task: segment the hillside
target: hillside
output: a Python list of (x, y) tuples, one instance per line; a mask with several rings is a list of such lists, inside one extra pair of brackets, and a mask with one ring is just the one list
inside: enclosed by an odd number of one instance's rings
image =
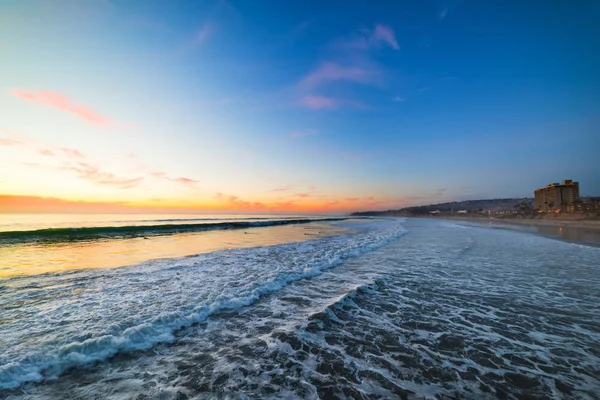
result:
[(532, 209), (533, 198), (506, 198), (502, 199), (468, 200), (466, 201), (450, 202), (420, 206), (415, 206), (392, 210), (378, 211), (354, 212), (352, 216), (376, 216), (380, 215), (401, 216), (413, 216), (434, 214), (486, 214), (509, 213), (530, 213)]

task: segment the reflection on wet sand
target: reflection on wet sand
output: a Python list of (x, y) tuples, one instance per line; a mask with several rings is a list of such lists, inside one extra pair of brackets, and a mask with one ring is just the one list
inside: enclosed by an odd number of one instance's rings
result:
[(139, 263), (151, 259), (178, 257), (226, 249), (276, 245), (289, 242), (300, 242), (322, 237), (337, 235), (348, 231), (325, 223), (312, 223), (303, 225), (289, 225), (257, 228), (241, 230), (224, 230), (163, 236), (100, 240), (51, 244), (25, 244), (9, 245), (0, 247), (0, 279), (17, 276), (50, 273), (76, 269), (97, 268), (112, 268)]
[(590, 244), (600, 246), (600, 231), (593, 229), (588, 229), (584, 227), (572, 227), (550, 226), (537, 226), (537, 232), (545, 236), (561, 238), (562, 239), (570, 242)]
[(581, 226), (577, 225), (567, 225), (563, 226), (558, 222), (554, 225), (535, 225), (513, 224), (504, 221), (500, 222), (494, 221), (456, 221), (452, 220), (452, 222), (467, 225), (481, 225), (499, 229), (511, 229), (525, 231), (547, 237), (563, 240), (569, 242), (596, 246), (600, 247), (600, 230), (596, 227), (586, 227), (583, 223)]

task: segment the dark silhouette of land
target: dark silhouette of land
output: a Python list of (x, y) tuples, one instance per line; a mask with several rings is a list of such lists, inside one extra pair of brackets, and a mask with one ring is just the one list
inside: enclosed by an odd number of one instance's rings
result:
[[(355, 216), (385, 216), (408, 217), (426, 217), (441, 218), (483, 223), (496, 223), (534, 227), (568, 227), (572, 229), (583, 229), (587, 231), (600, 231), (600, 197), (582, 197), (580, 211), (568, 212), (557, 210), (546, 211), (534, 208), (532, 198), (516, 198), (472, 200), (407, 207), (393, 210), (357, 212), (351, 215)], [(600, 243), (600, 239), (594, 242)]]

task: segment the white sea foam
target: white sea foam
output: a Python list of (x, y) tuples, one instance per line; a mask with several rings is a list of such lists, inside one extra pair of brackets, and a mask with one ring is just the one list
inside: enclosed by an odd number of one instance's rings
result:
[[(475, 227), (464, 228), (425, 219), (408, 221), (411, 233), (390, 245), (346, 261), (341, 267), (322, 269), (310, 279), (300, 279), (241, 309), (215, 314), (203, 323), (175, 332), (172, 344), (154, 346), (152, 351), (139, 352), (100, 363), (96, 367), (63, 374), (59, 380), (21, 386), (31, 400), (51, 397), (124, 399), (143, 394), (151, 398), (330, 398), (340, 394), (348, 398), (378, 397), (393, 398), (456, 398), (483, 399), (529, 397), (558, 399), (569, 398), (594, 399), (599, 387), (600, 356), (596, 345), (600, 340), (600, 321), (598, 317), (598, 248), (573, 249), (572, 245), (522, 233)], [(129, 269), (128, 282), (145, 283), (144, 267)], [(277, 251), (270, 256), (288, 260), (303, 259), (298, 253)], [(37, 292), (43, 286), (35, 282), (22, 282), (22, 291)], [(169, 276), (176, 276), (187, 259), (171, 265)], [(76, 287), (76, 273), (69, 282), (55, 284)], [(255, 257), (249, 264), (261, 262)]]
[(4, 282), (4, 289), (0, 294), (0, 309), (3, 309), (0, 336), (0, 348), (5, 349), (0, 356), (0, 389), (13, 389), (28, 381), (36, 381), (57, 376), (67, 369), (107, 359), (118, 353), (147, 349), (161, 342), (171, 342), (177, 330), (205, 320), (210, 315), (220, 311), (248, 306), (263, 295), (277, 291), (291, 282), (317, 275), (351, 257), (357, 256), (384, 245), (405, 232), (399, 219), (352, 224), (355, 233), (300, 243), (292, 243), (269, 247), (229, 250), (176, 259), (150, 261), (134, 266), (105, 271), (91, 271), (13, 279)]

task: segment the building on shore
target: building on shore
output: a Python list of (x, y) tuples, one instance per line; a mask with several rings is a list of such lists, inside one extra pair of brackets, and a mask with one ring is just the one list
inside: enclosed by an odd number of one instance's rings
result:
[(564, 180), (562, 184), (558, 183), (550, 183), (545, 187), (534, 190), (534, 208), (535, 208), (541, 211), (563, 211), (568, 212), (574, 205), (580, 201), (579, 188), (579, 183), (571, 180)]

